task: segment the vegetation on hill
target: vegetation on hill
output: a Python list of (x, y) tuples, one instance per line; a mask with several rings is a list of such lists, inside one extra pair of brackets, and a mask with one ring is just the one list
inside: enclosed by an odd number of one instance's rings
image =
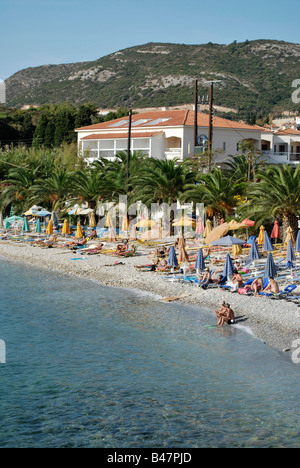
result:
[(208, 80), (221, 80), (215, 89), (215, 104), (237, 109), (244, 115), (275, 112), (283, 110), (298, 110), (298, 106), (292, 102), (292, 82), (300, 77), (300, 45), (270, 40), (257, 40), (240, 43), (234, 42), (228, 45), (213, 44), (191, 45), (160, 43), (151, 43), (122, 50), (94, 61), (64, 65), (49, 65), (20, 71), (7, 80), (7, 91), (8, 105), (17, 107), (25, 104), (40, 105), (51, 103), (59, 104), (67, 101), (77, 105), (92, 102), (98, 107), (116, 108), (125, 107), (172, 106), (194, 102), (194, 80), (199, 79), (199, 95), (207, 96), (208, 89), (204, 82)]

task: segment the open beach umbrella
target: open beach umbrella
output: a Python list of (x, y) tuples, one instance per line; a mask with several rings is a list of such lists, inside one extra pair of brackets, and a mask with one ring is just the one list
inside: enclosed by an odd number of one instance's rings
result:
[(158, 223), (149, 219), (142, 219), (141, 221), (136, 224), (137, 229), (138, 228), (141, 228), (152, 227)]
[(212, 243), (213, 246), (225, 246), (240, 245), (244, 245), (245, 243), (245, 241), (232, 236), (229, 236), (229, 235), (214, 241)]
[(300, 231), (299, 230), (297, 236), (296, 240), (295, 249), (296, 252), (300, 252)]
[(264, 226), (261, 226), (260, 229), (260, 231), (258, 239), (258, 243), (259, 245), (263, 245), (264, 244), (265, 230)]
[(185, 215), (179, 219), (173, 221), (173, 226), (180, 226), (184, 227), (184, 226), (188, 227), (192, 227), (196, 228), (196, 221), (192, 218), (189, 217)]
[(267, 260), (264, 273), (264, 277), (268, 278), (272, 277), (272, 278), (276, 277), (277, 273), (277, 270), (272, 253), (270, 251), (267, 258)]
[(178, 262), (174, 246), (171, 246), (169, 253), (168, 264), (168, 266), (171, 266), (173, 268), (178, 266)]
[(77, 225), (77, 229), (75, 237), (78, 238), (82, 238), (83, 236), (83, 232), (80, 224), (78, 221)]
[(47, 227), (46, 233), (49, 235), (53, 235), (53, 222), (50, 218), (50, 220)]
[(242, 225), (249, 227), (254, 227), (255, 225), (255, 221), (250, 220), (250, 219), (247, 218), (242, 221)]
[(291, 267), (296, 260), (295, 252), (294, 251), (292, 239), (290, 239), (288, 243), (286, 259), (288, 267)]
[(199, 271), (200, 270), (204, 270), (206, 268), (204, 259), (203, 252), (202, 248), (200, 248), (196, 259), (195, 265), (195, 269)]
[(227, 234), (229, 229), (227, 223), (224, 223), (220, 225), (212, 230), (206, 235), (205, 242), (208, 245), (210, 245), (215, 241), (221, 238)]
[(223, 271), (223, 276), (229, 277), (227, 276), (233, 276), (235, 268), (234, 267), (233, 262), (229, 253), (228, 253), (226, 257), (225, 263)]
[(30, 230), (27, 218), (25, 218), (24, 221), (22, 228), (22, 231), (25, 232), (30, 232)]
[(65, 219), (64, 222), (62, 229), (62, 234), (65, 235), (69, 235), (71, 234), (71, 230), (67, 221), (67, 219)]
[(275, 220), (272, 232), (271, 233), (271, 239), (280, 239), (280, 230), (278, 222), (278, 220)]
[(41, 233), (42, 232), (40, 219), (38, 218), (37, 220), (35, 232), (37, 233)]
[(96, 225), (96, 220), (94, 210), (92, 213), (91, 211), (89, 225), (91, 228), (95, 228), (97, 224)]
[(293, 229), (289, 226), (286, 232), (287, 235), (285, 241), (284, 245), (287, 246), (288, 246), (290, 239), (292, 242), (294, 246), (295, 244), (295, 240), (293, 236), (292, 230)]
[(271, 240), (267, 232), (265, 232), (264, 243), (263, 251), (264, 250), (266, 252), (270, 252), (274, 250), (274, 248)]
[(231, 220), (228, 224), (229, 230), (237, 230), (242, 228), (246, 228), (247, 226), (242, 223), (239, 223), (233, 219), (234, 220)]
[(255, 240), (254, 239), (252, 243), (248, 260), (253, 261), (260, 259), (261, 257), (260, 253), (258, 249), (258, 246)]

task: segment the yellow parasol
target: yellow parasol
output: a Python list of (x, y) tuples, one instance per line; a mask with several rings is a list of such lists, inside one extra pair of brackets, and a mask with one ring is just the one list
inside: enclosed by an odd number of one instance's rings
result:
[(174, 225), (172, 226), (184, 226), (196, 228), (197, 222), (196, 224), (196, 220), (193, 219), (188, 217), (189, 216), (183, 216), (183, 217), (177, 220), (174, 220), (172, 224)]
[(291, 227), (289, 226), (286, 232), (286, 237), (284, 245), (287, 246), (289, 242), (289, 240), (292, 240), (293, 245), (295, 245), (295, 239), (294, 239)]
[(48, 225), (47, 228), (46, 233), (49, 235), (53, 235), (53, 222), (54, 221), (50, 220)]
[(93, 212), (91, 212), (90, 221), (89, 226), (92, 228), (96, 227), (97, 224), (96, 223), (95, 213)]
[[(242, 254), (243, 250), (241, 245), (237, 244), (233, 244), (232, 248), (232, 252), (234, 256), (237, 256)], [(234, 237), (236, 237), (235, 234)]]
[(223, 237), (227, 234), (229, 230), (229, 226), (227, 223), (223, 223), (216, 228), (211, 231), (206, 237), (205, 242), (208, 246), (209, 245), (214, 241), (219, 239)]
[(258, 239), (258, 243), (259, 245), (263, 245), (264, 244), (265, 230), (264, 226), (261, 226), (260, 229), (260, 231)]
[(205, 239), (212, 230), (212, 224), (210, 220), (208, 219), (207, 219), (205, 227), (204, 235)]
[(129, 230), (129, 223), (128, 218), (126, 214), (123, 215), (122, 224), (122, 232), (125, 232)]
[(78, 238), (82, 238), (83, 236), (83, 234), (80, 223), (77, 223), (77, 227), (76, 236), (74, 237)]
[(130, 239), (132, 241), (138, 240), (137, 239), (136, 227), (133, 225), (131, 229), (130, 236), (129, 240)]
[(108, 227), (113, 228), (114, 227), (113, 224), (112, 218), (109, 212), (107, 214), (106, 220), (105, 227)]
[(116, 242), (117, 239), (116, 238), (115, 231), (113, 227), (111, 227), (110, 230), (109, 237), (109, 241), (112, 242)]
[(168, 231), (166, 231), (159, 229), (152, 229), (154, 230), (149, 230), (144, 233), (140, 236), (141, 240), (152, 240), (163, 239), (168, 237)]
[(67, 219), (65, 219), (64, 222), (62, 229), (62, 234), (65, 235), (69, 235), (71, 234), (71, 230), (67, 221)]
[(244, 223), (239, 223), (233, 219), (228, 223), (229, 230), (237, 230), (242, 228), (246, 228), (249, 226), (242, 224)]
[(139, 228), (151, 227), (157, 224), (158, 223), (149, 219), (144, 219), (142, 220), (136, 224), (136, 227)]

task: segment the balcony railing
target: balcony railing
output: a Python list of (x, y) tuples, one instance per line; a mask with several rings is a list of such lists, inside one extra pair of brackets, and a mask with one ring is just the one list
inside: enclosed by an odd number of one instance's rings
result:
[(292, 164), (299, 164), (300, 160), (300, 153), (285, 152), (263, 151), (262, 152), (263, 156), (265, 156), (265, 159), (267, 163), (272, 164), (285, 164), (283, 163)]
[(165, 158), (168, 160), (177, 159), (181, 159), (182, 155), (181, 148), (167, 148), (165, 151)]

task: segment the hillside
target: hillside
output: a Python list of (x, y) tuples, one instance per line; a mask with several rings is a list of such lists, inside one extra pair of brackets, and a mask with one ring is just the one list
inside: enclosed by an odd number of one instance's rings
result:
[(170, 106), (194, 102), (194, 80), (198, 79), (200, 96), (208, 94), (204, 82), (211, 79), (222, 80), (215, 88), (215, 104), (260, 113), (272, 112), (277, 109), (297, 110), (297, 106), (291, 101), (292, 81), (300, 78), (300, 45), (280, 41), (262, 40), (223, 45), (209, 43), (204, 45), (191, 45), (151, 43), (122, 50), (95, 61), (60, 65), (48, 65), (22, 70), (7, 80), (7, 105), (19, 107), (25, 104), (37, 104), (71, 102), (75, 104), (91, 102), (102, 108), (164, 106)]

